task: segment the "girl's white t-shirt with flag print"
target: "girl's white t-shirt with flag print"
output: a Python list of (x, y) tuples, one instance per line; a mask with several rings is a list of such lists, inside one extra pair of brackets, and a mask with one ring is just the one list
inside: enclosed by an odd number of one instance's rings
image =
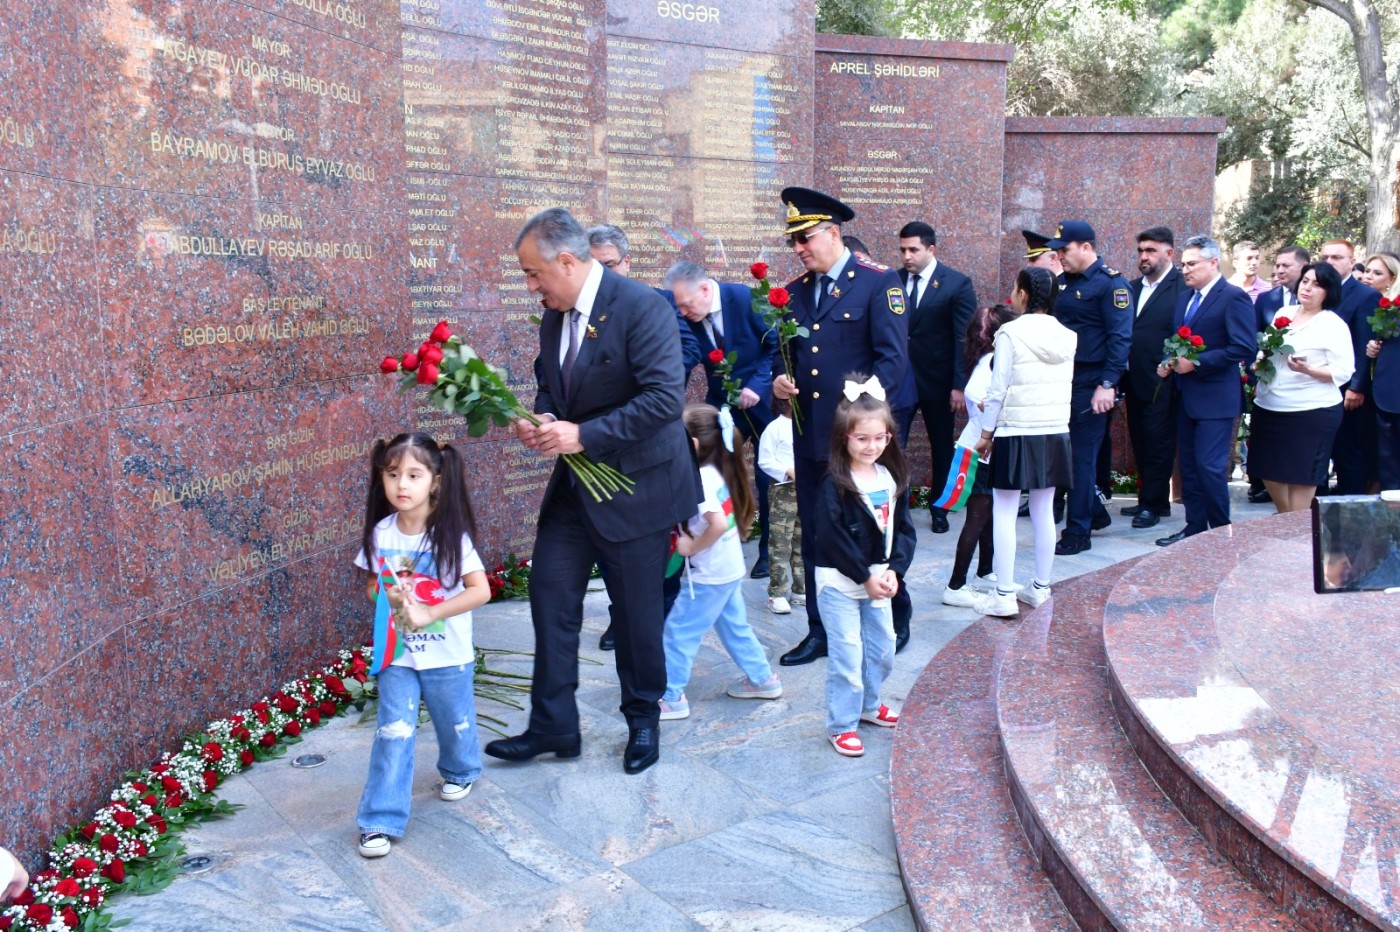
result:
[[(411, 578), (415, 597), (425, 605), (436, 605), (464, 591), (463, 577), (475, 571), (484, 571), (484, 566), (468, 535), (462, 536), (458, 576), (447, 586), (440, 579), (426, 534), (408, 535), (399, 530), (395, 514), (391, 514), (374, 526), (375, 566), (371, 569), (361, 549), (354, 561), (356, 566), (378, 573), (378, 558), (383, 557), (393, 573), (401, 579)], [(392, 664), (422, 670), (469, 664), (474, 661), (471, 612), (439, 620), (418, 631), (411, 631), (405, 624), (398, 629), (404, 648), (403, 652)]]
[(700, 537), (708, 527), (707, 513), (722, 512), (728, 525), (724, 534), (711, 546), (689, 558), (688, 563), (691, 582), (696, 584), (717, 585), (727, 584), (743, 578), (746, 568), (731, 495), (723, 476), (715, 466), (705, 465), (699, 470), (705, 497), (699, 505), (698, 514), (689, 520), (687, 529), (692, 536)]

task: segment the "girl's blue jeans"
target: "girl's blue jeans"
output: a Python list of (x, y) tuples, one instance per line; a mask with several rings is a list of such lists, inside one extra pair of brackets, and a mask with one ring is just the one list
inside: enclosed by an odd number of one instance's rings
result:
[(381, 833), (395, 837), (402, 836), (409, 818), (413, 783), (415, 737), (419, 726), (419, 702), (426, 702), (439, 745), (438, 772), (444, 780), (463, 785), (473, 783), (481, 775), (482, 763), (477, 731), (472, 664), (422, 670), (390, 665), (377, 677), (378, 699), (377, 728), (371, 751), (368, 776), (356, 816), (360, 833)]
[(855, 731), (861, 713), (878, 711), (880, 689), (892, 670), (895, 652), (895, 636), (889, 600), (882, 600), (879, 606), (873, 605), (871, 599), (854, 599), (827, 585), (818, 595), (818, 604), (827, 635), (828, 665), (826, 698), (828, 732), (833, 735)]
[(685, 585), (666, 619), (664, 637), (667, 678), (667, 686), (663, 699), (675, 702), (682, 697), (704, 634), (713, 626), (723, 646), (745, 675), (756, 685), (768, 681), (773, 675), (762, 645), (748, 622), (741, 589), (742, 579), (719, 585), (693, 584), (693, 593)]

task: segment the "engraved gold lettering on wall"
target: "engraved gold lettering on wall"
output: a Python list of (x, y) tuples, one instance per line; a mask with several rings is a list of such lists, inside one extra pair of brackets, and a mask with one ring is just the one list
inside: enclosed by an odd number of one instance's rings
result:
[(217, 559), (203, 570), (204, 579), (211, 585), (218, 585), (257, 575), (263, 571), (286, 561), (354, 540), (362, 530), (359, 522), (352, 518), (317, 526), (310, 523), (313, 517), (308, 511), (294, 511), (285, 516), (282, 521), (284, 534), (270, 544), (245, 550)]
[(936, 79), (940, 77), (940, 65), (934, 65), (884, 62), (877, 60), (849, 59), (832, 60), (827, 73), (861, 76), (890, 77), (913, 79)]
[(242, 495), (260, 488), (270, 481), (292, 477), (365, 457), (372, 446), (371, 440), (334, 445), (304, 452), (291, 452), (214, 474), (198, 476), (186, 481), (157, 488), (152, 494), (151, 505), (155, 510), (183, 503), (195, 503), (213, 495), (232, 493)]
[(364, 30), (367, 26), (367, 18), (364, 11), (357, 9), (356, 4), (347, 2), (332, 2), (332, 0), (291, 0), (292, 4), (326, 19), (335, 21), (359, 30)]
[(0, 120), (0, 145), (26, 149), (33, 149), (43, 132), (41, 124), (21, 121), (7, 116)]
[(6, 222), (0, 221), (0, 256), (29, 255), (55, 255), (59, 250), (58, 232), (47, 227), (27, 225), (14, 220)]
[(720, 25), (720, 10), (716, 7), (677, 0), (657, 0), (656, 12), (661, 19), (674, 19), (692, 23), (716, 25)]

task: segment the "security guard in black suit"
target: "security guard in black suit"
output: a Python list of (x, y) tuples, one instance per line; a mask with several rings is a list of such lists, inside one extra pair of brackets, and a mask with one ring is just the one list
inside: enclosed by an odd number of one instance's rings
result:
[(1121, 273), (1104, 265), (1097, 255), (1094, 230), (1086, 221), (1065, 220), (1047, 245), (1059, 253), (1064, 272), (1060, 278), (1060, 292), (1053, 315), (1078, 335), (1071, 403), (1070, 439), (1073, 452), (1073, 487), (1068, 494), (1065, 529), (1056, 548), (1056, 554), (1074, 554), (1090, 549), (1091, 517), (1096, 530), (1112, 522), (1095, 492), (1096, 459), (1108, 424), (1108, 413), (1116, 402), (1116, 387), (1126, 367), (1133, 326), (1129, 285)]
[[(896, 272), (855, 258), (842, 241), (840, 225), (854, 219), (855, 211), (836, 199), (813, 190), (791, 186), (780, 193), (787, 210), (787, 233), (791, 247), (808, 272), (786, 285), (790, 298), (787, 316), (809, 333), (788, 344), (794, 368), (790, 377), (776, 366), (772, 393), (781, 398), (792, 398), (801, 429), (794, 436), (795, 486), (799, 517), (805, 529), (814, 529), (819, 489), (827, 467), (834, 416), (848, 372), (877, 377), (891, 399), (905, 369), (907, 354), (907, 320), (904, 289)], [(806, 664), (827, 655), (826, 637), (813, 590), (806, 603), (810, 631), (800, 644), (779, 659), (786, 666)], [(815, 579), (815, 534), (803, 532), (802, 555), (808, 580)]]

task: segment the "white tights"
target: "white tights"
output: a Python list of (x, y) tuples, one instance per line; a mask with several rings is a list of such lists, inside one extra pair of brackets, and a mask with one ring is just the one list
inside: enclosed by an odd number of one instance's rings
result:
[[(1015, 590), (1014, 575), (1017, 535), (1016, 527), (1020, 496), (1019, 490), (993, 489), (993, 520), (994, 566), (998, 581), (998, 589), (1005, 592)], [(1054, 488), (1029, 490), (1029, 510), (1034, 530), (1035, 546), (1035, 582), (1048, 587), (1053, 567), (1055, 540), (1055, 526), (1053, 514)]]

